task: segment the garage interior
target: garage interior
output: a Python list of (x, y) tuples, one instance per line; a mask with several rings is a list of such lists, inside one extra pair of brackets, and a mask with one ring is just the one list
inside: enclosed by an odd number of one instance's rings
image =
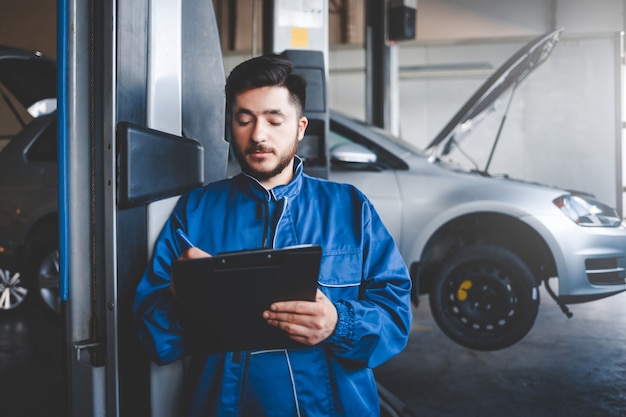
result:
[[(623, 214), (623, 109), (624, 41), (626, 1), (548, 0), (505, 2), (494, 0), (419, 0), (417, 4), (416, 39), (391, 45), (397, 57), (398, 87), (394, 100), (395, 117), (387, 128), (418, 147), (425, 146), (471, 93), (513, 52), (529, 39), (555, 28), (564, 28), (564, 34), (551, 59), (526, 81), (515, 102), (492, 171), (523, 179), (591, 193)], [(626, 416), (623, 387), (626, 382), (624, 295), (572, 307), (574, 317), (567, 320), (544, 292), (536, 328), (521, 343), (499, 352), (477, 352), (455, 345), (438, 330), (428, 312), (427, 299), (416, 309), (410, 344), (401, 355), (376, 370), (377, 377), (405, 408), (408, 416)], [(50, 322), (36, 310), (0, 317), (0, 374), (3, 378), (0, 402), (11, 416), (69, 415), (62, 388), (63, 351), (54, 347), (62, 341), (60, 324)], [(367, 118), (365, 103), (364, 7), (360, 0), (329, 1), (329, 106), (361, 119)], [(0, 0), (0, 44), (40, 51), (46, 55), (56, 56), (56, 3), (37, 0)], [(213, 0), (220, 28), (226, 74), (236, 63), (261, 52), (259, 0)]]

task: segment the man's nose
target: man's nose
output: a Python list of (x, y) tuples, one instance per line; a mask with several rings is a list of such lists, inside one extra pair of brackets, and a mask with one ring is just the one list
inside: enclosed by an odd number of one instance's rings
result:
[(256, 142), (263, 142), (267, 140), (267, 134), (268, 134), (266, 126), (261, 122), (256, 122), (254, 126), (254, 128), (252, 132), (252, 139)]

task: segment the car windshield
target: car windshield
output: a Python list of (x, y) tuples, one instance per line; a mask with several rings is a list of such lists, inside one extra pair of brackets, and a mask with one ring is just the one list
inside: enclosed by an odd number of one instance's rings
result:
[(418, 147), (408, 142), (400, 137), (396, 136), (385, 130), (376, 126), (371, 125), (360, 120), (351, 119), (356, 123), (376, 133), (376, 134), (385, 138), (397, 145), (398, 147), (402, 148), (407, 152), (419, 155), (425, 155), (425, 151)]
[[(516, 145), (522, 143), (520, 135), (523, 130), (521, 118), (522, 111), (508, 111), (507, 105), (514, 91), (510, 90), (503, 93), (501, 97), (494, 101), (489, 108), (473, 119), (468, 120), (454, 131), (448, 140), (433, 149), (431, 153), (439, 158), (437, 160), (456, 170), (480, 172), (506, 172), (508, 167), (506, 161), (520, 159), (515, 157), (514, 152), (521, 152)], [(501, 148), (497, 146), (499, 142), (507, 143), (507, 147)]]

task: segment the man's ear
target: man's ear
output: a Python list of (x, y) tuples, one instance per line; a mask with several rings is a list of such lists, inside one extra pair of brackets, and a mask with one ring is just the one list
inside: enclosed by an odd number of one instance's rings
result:
[(232, 130), (231, 124), (232, 122), (232, 116), (230, 111), (227, 107), (225, 114), (224, 135), (224, 140), (230, 143), (231, 142)]
[(299, 120), (298, 125), (298, 141), (300, 141), (303, 139), (306, 129), (308, 125), (308, 120), (306, 117), (302, 116)]

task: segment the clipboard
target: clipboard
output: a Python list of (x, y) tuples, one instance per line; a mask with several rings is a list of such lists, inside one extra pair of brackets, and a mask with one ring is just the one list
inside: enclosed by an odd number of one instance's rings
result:
[(315, 301), (321, 257), (321, 247), (316, 245), (301, 245), (277, 249), (258, 249), (224, 253), (208, 258), (175, 260), (172, 265), (172, 276), (176, 289), (176, 303), (187, 347), (190, 353), (215, 353), (251, 350), (293, 348), (305, 346), (286, 336), (283, 331), (266, 323), (261, 313), (268, 309), (271, 303), (278, 301), (298, 300)]

